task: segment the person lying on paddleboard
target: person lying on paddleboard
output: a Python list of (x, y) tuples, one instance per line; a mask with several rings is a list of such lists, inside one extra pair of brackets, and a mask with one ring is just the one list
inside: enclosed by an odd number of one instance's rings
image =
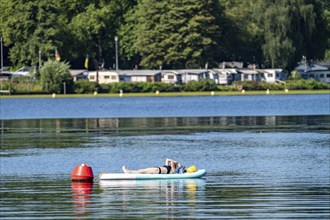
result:
[(130, 170), (123, 166), (122, 167), (123, 172), (127, 174), (173, 174), (177, 172), (177, 169), (179, 169), (183, 167), (181, 164), (174, 160), (170, 159), (166, 159), (165, 164), (165, 165), (157, 167), (153, 167), (140, 169), (136, 170)]

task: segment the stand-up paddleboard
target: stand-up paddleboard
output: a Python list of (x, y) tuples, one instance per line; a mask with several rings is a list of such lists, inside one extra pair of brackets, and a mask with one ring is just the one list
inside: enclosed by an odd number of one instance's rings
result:
[(99, 175), (100, 180), (143, 180), (162, 179), (180, 179), (195, 178), (199, 178), (205, 175), (206, 174), (206, 170), (204, 169), (200, 169), (195, 172), (191, 173), (175, 174), (135, 174), (115, 173), (103, 173)]

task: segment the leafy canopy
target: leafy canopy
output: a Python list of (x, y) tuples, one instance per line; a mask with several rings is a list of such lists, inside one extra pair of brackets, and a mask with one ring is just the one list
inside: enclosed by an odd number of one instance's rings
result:
[(308, 60), (330, 58), (330, 1), (318, 0), (202, 0), (97, 0), (93, 1), (85, 0), (1, 0), (0, 7), (0, 34), (4, 41), (5, 51), (9, 50), (9, 57), (5, 56), (5, 64), (9, 58), (11, 63), (15, 67), (38, 64), (40, 50), (42, 60), (54, 59), (54, 50), (58, 50), (62, 60), (67, 60), (75, 68), (83, 68), (86, 55), (90, 58), (90, 69), (97, 68), (103, 64), (108, 68), (112, 68), (115, 61), (115, 36), (119, 36), (119, 60), (122, 68), (132, 68), (139, 65), (145, 68), (202, 68), (208, 63), (210, 67), (217, 67), (223, 61), (237, 61), (281, 68), (292, 69), (302, 56), (306, 56)]
[(67, 86), (67, 92), (69, 92), (72, 90), (72, 86), (73, 84), (71, 75), (69, 69), (70, 67), (68, 63), (50, 60), (46, 62), (45, 62), (44, 66), (40, 69), (40, 80), (41, 86), (47, 91), (45, 92), (57, 93), (61, 93), (65, 92), (63, 87), (65, 82), (65, 86)]

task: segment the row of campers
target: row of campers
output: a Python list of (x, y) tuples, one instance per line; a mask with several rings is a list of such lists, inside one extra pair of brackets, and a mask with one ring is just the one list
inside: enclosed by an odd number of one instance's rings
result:
[(89, 81), (108, 84), (108, 83), (123, 82), (149, 82), (180, 83), (186, 83), (190, 81), (200, 81), (206, 79), (214, 80), (216, 84), (228, 85), (235, 81), (258, 81), (275, 82), (281, 80), (286, 80), (287, 74), (281, 69), (265, 69), (261, 70), (245, 69), (183, 69), (179, 70), (112, 70), (90, 71), (84, 74), (88, 77)]

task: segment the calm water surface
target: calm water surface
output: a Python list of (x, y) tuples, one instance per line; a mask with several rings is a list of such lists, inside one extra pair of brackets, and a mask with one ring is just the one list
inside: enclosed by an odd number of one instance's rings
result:
[[(329, 101), (328, 96), (292, 96), (308, 100), (303, 105), (296, 105), (297, 100), (282, 105), (292, 107), (289, 111), (278, 104), (283, 102), (283, 96), (264, 96), (274, 98), (269, 105), (277, 109), (268, 114), (254, 106), (250, 101), (241, 101), (240, 111), (230, 108), (228, 103), (222, 107), (198, 98), (194, 101), (195, 109), (194, 117), (181, 117), (184, 107), (177, 106), (159, 110), (158, 114), (167, 116), (143, 117), (136, 112), (150, 111), (144, 114), (153, 115), (154, 109), (151, 105), (143, 111), (134, 105), (117, 117), (96, 117), (88, 106), (93, 105), (93, 109), (110, 109), (110, 107), (101, 107), (100, 99), (87, 100), (89, 104), (84, 111), (76, 112), (78, 117), (71, 117), (78, 108), (66, 103), (68, 99), (61, 100), (68, 105), (62, 112), (66, 119), (60, 119), (60, 113), (49, 113), (50, 106), (46, 103), (60, 100), (49, 100), (31, 99), (24, 110), (17, 100), (8, 101), (1, 98), (1, 140), (0, 169), (1, 173), (0, 190), (0, 219), (79, 219), (178, 218), (272, 219), (330, 219), (330, 146), (330, 116), (329, 109), (326, 105)], [(120, 168), (123, 164), (133, 169), (148, 166), (161, 165), (167, 157), (177, 159), (186, 166), (194, 164), (199, 168), (207, 168), (207, 175), (201, 179), (142, 181), (98, 181), (98, 174), (102, 172), (121, 172)], [(96, 178), (93, 184), (83, 183), (71, 183), (70, 174), (74, 167), (84, 162), (92, 167)], [(255, 97), (260, 100), (258, 106), (268, 106), (263, 97)], [(169, 101), (177, 102), (166, 98), (166, 103), (159, 103), (155, 106), (167, 106)], [(14, 115), (8, 113), (2, 114), (4, 109), (16, 111)], [(248, 114), (244, 115), (244, 106), (253, 110), (246, 110)], [(38, 116), (45, 119), (24, 119)], [(95, 115), (99, 116), (102, 111), (98, 110)], [(132, 117), (127, 117), (128, 112), (132, 112)], [(112, 110), (111, 115), (118, 111)], [(221, 109), (216, 112), (213, 108)], [(22, 99), (24, 106), (26, 100)]]
[(121, 98), (57, 98), (53, 99), (49, 98), (41, 99), (26, 98), (22, 99), (0, 99), (1, 119), (19, 119), (62, 118), (90, 118), (155, 117), (187, 117), (210, 116), (262, 116), (285, 115), (322, 115), (330, 113), (330, 94), (322, 95), (266, 95), (244, 96), (206, 96), (184, 97), (139, 97), (131, 98), (127, 97)]

